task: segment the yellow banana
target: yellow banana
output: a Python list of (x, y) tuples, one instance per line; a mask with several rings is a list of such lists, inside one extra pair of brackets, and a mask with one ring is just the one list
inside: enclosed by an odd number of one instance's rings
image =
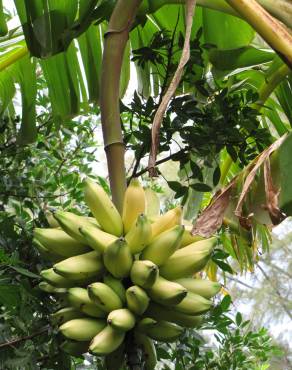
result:
[(55, 219), (56, 219), (63, 230), (74, 239), (86, 245), (87, 241), (84, 236), (80, 234), (79, 229), (87, 225), (91, 225), (93, 227), (98, 228), (98, 225), (94, 218), (81, 216), (75, 214), (71, 212), (68, 212), (59, 210), (53, 213)]
[(90, 251), (88, 247), (72, 238), (66, 233), (60, 229), (50, 228), (46, 229), (36, 228), (34, 230), (34, 239), (38, 241), (44, 247), (50, 252), (55, 253), (61, 256), (65, 257), (69, 257), (81, 254)]
[(184, 227), (180, 225), (177, 225), (172, 228), (163, 232), (153, 239), (151, 243), (143, 250), (141, 255), (141, 259), (145, 260), (149, 260), (159, 266), (164, 264), (168, 259), (178, 248), (180, 244), (184, 229)]
[(91, 284), (90, 284), (87, 289), (88, 289), (88, 293), (91, 300), (96, 303), (97, 306), (102, 310), (109, 313), (110, 312), (117, 309), (122, 308), (123, 304), (121, 300), (117, 294), (107, 285), (103, 283), (99, 282)]
[(104, 276), (103, 281), (106, 285), (107, 285), (118, 295), (124, 305), (126, 302), (126, 290), (121, 280), (114, 277), (108, 274)]
[(104, 253), (105, 249), (116, 240), (117, 240), (117, 237), (111, 234), (105, 232), (93, 225), (85, 225), (87, 226), (80, 227), (79, 231), (82, 236), (84, 237), (87, 242), (88, 245), (95, 250), (100, 253)]
[(100, 319), (86, 318), (78, 318), (80, 319), (75, 319), (68, 321), (60, 326), (59, 330), (62, 334), (64, 336), (69, 339), (80, 341), (90, 341), (99, 333), (105, 328), (106, 324), (105, 320)]
[(130, 272), (133, 262), (133, 258), (131, 253), (129, 247), (124, 238), (119, 238), (114, 242), (107, 247), (103, 255), (104, 264), (107, 269), (114, 277), (119, 278), (124, 278), (129, 276)]
[(169, 309), (157, 303), (151, 302), (143, 315), (148, 317), (153, 318), (158, 321), (160, 320), (164, 320), (175, 323), (181, 326), (191, 328), (195, 328), (200, 325), (202, 321), (202, 317), (200, 316), (189, 315), (176, 311), (172, 308)]
[(41, 244), (38, 240), (34, 238), (33, 241), (34, 246), (37, 248), (40, 254), (43, 258), (52, 262), (57, 262), (65, 258), (61, 256), (56, 253), (54, 253), (50, 251)]
[(155, 345), (152, 339), (145, 335), (137, 331), (135, 331), (134, 335), (135, 341), (142, 350), (143, 353), (144, 367), (145, 370), (154, 370), (156, 366), (157, 362), (157, 358)]
[(194, 315), (201, 314), (209, 310), (212, 305), (212, 301), (208, 300), (205, 298), (199, 295), (194, 293), (188, 292), (185, 298), (178, 304), (173, 307), (176, 311), (191, 315)]
[(191, 233), (191, 229), (192, 231), (193, 226), (185, 226), (185, 228), (180, 245), (180, 248), (182, 248), (188, 245), (193, 243), (204, 239), (204, 238), (198, 235), (194, 235), (194, 237)]
[(157, 195), (157, 193), (150, 188), (146, 188), (145, 190), (146, 206), (146, 214), (148, 217), (152, 217), (159, 216), (160, 210), (160, 203), (159, 198)]
[(126, 190), (124, 200), (123, 209), (123, 213), (122, 217), (124, 228), (124, 234), (128, 233), (132, 226), (136, 222), (138, 215), (145, 213), (145, 194), (143, 189), (140, 184), (138, 179), (133, 178), (130, 183)]
[(45, 280), (50, 284), (53, 286), (61, 288), (65, 288), (72, 287), (76, 284), (75, 282), (63, 277), (55, 272), (54, 272), (53, 268), (49, 268), (51, 269), (42, 270), (40, 274), (44, 280)]
[(109, 197), (101, 186), (91, 180), (88, 178), (84, 181), (85, 201), (96, 219), (101, 226), (102, 229), (106, 232), (112, 234), (116, 236), (121, 236), (123, 232), (123, 224), (122, 219), (119, 213)]
[(142, 287), (143, 288), (151, 288), (157, 279), (158, 277), (159, 271), (157, 265), (156, 265), (152, 262), (146, 260), (142, 261), (137, 260), (133, 264), (130, 275), (131, 279), (131, 280), (134, 284)]
[(68, 291), (67, 290), (66, 288), (58, 288), (44, 281), (43, 281), (38, 284), (39, 289), (45, 292), (53, 294), (64, 294)]
[(164, 214), (158, 217), (159, 218), (152, 223), (152, 238), (154, 238), (158, 235), (167, 230), (177, 225), (181, 225), (182, 211), (182, 206), (181, 208), (180, 206), (170, 210)]
[(85, 316), (78, 310), (73, 307), (65, 307), (61, 309), (50, 315), (51, 321), (53, 325), (58, 325), (58, 326), (66, 322), (77, 318), (81, 318)]
[(69, 354), (72, 356), (78, 357), (87, 352), (89, 347), (89, 341), (81, 341), (83, 342), (78, 341), (66, 340), (60, 345), (60, 349), (64, 352)]
[(117, 309), (110, 312), (107, 318), (107, 324), (118, 330), (127, 331), (131, 330), (135, 325), (135, 317), (132, 312), (128, 309), (124, 308), (120, 309)]
[(201, 295), (203, 297), (208, 299), (213, 297), (214, 296), (219, 292), (221, 288), (221, 284), (206, 279), (192, 278), (183, 278), (175, 280), (175, 281), (183, 286), (190, 292)]
[(159, 276), (156, 281), (151, 288), (147, 290), (149, 297), (156, 302), (160, 303), (164, 305), (170, 305), (177, 304), (182, 301), (187, 294), (187, 290), (179, 284), (165, 279)]
[[(152, 319), (146, 318), (141, 320), (141, 321), (137, 326), (137, 330), (141, 331), (142, 333), (155, 340), (163, 342), (169, 342), (174, 341), (184, 332), (184, 328), (176, 324), (162, 320), (160, 321), (156, 321)], [(146, 323), (142, 321), (147, 321)]]
[(205, 266), (209, 258), (213, 248), (217, 241), (216, 236), (211, 238), (207, 239), (193, 243), (187, 246), (176, 251), (160, 268), (160, 274), (164, 277), (171, 280), (177, 279), (190, 276), (199, 271)]
[(135, 286), (137, 285), (129, 287), (126, 291), (126, 295), (127, 305), (130, 310), (135, 314), (138, 315), (142, 315), (148, 306), (149, 302), (150, 301), (148, 296), (144, 290), (138, 286)]
[(125, 239), (127, 242), (129, 246), (130, 250), (132, 254), (140, 253), (146, 246), (150, 242), (152, 235), (152, 231), (151, 224), (147, 217), (143, 214), (141, 214), (134, 223), (128, 233), (126, 234)]
[(125, 355), (125, 343), (123, 342), (117, 349), (106, 356), (105, 357), (105, 365), (107, 370), (119, 370), (124, 369)]
[(95, 336), (90, 344), (89, 351), (91, 354), (99, 356), (104, 355), (111, 353), (117, 349), (122, 343), (125, 337), (125, 332), (117, 330), (113, 328), (109, 325), (107, 325), (102, 331)]
[(96, 251), (92, 251), (84, 254), (68, 258), (54, 265), (53, 268), (55, 272), (71, 280), (76, 281), (86, 279), (98, 278), (102, 274), (104, 270), (100, 255)]
[(70, 305), (84, 313), (90, 316), (100, 318), (106, 317), (106, 313), (102, 310), (89, 298), (87, 290), (84, 288), (71, 288), (68, 290), (67, 297), (68, 301)]

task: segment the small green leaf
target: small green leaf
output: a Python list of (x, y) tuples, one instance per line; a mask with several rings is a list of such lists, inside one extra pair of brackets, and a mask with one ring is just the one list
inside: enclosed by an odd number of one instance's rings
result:
[(217, 258), (212, 258), (212, 259), (223, 271), (228, 272), (231, 274), (233, 274), (233, 271), (231, 267), (226, 263), (220, 260), (215, 259)]
[(219, 183), (221, 175), (221, 171), (219, 166), (214, 170), (213, 177), (213, 185), (215, 186)]
[(203, 183), (194, 183), (196, 184), (192, 184), (191, 187), (195, 190), (199, 192), (209, 192), (213, 189), (208, 185)]
[(40, 279), (40, 276), (29, 271), (29, 270), (22, 268), (18, 266), (8, 266), (13, 269), (22, 275), (32, 278)]
[(242, 316), (240, 312), (239, 311), (236, 315), (236, 322), (237, 326), (241, 326), (240, 325), (242, 322)]
[(231, 303), (232, 302), (231, 297), (230, 295), (226, 295), (223, 299), (220, 304), (220, 308), (221, 308), (223, 312), (226, 312), (228, 309)]

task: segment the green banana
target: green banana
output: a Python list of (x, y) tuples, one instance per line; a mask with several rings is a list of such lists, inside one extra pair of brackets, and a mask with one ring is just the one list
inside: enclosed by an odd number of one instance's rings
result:
[(159, 266), (163, 265), (168, 259), (179, 247), (184, 230), (184, 227), (180, 225), (177, 225), (172, 228), (160, 234), (155, 238), (152, 241), (142, 252), (141, 259), (145, 260), (149, 260)]
[(78, 357), (87, 352), (89, 347), (89, 341), (81, 341), (83, 342), (78, 341), (66, 340), (60, 345), (60, 349), (64, 352), (69, 354), (72, 356)]
[(84, 315), (78, 310), (73, 307), (65, 307), (61, 309), (50, 315), (51, 321), (53, 325), (58, 325), (58, 326), (64, 323), (73, 319), (80, 318), (84, 317)]
[(164, 214), (158, 217), (152, 224), (152, 238), (154, 238), (158, 235), (167, 230), (172, 228), (173, 227), (181, 224), (182, 212), (182, 207), (177, 207), (175, 208), (170, 210)]
[(123, 304), (121, 300), (117, 294), (107, 285), (103, 283), (99, 282), (95, 283), (92, 283), (92, 284), (88, 286), (88, 294), (91, 300), (102, 310), (109, 313), (110, 312), (117, 309), (122, 308)]
[(38, 241), (44, 247), (50, 252), (55, 253), (63, 257), (69, 257), (78, 255), (89, 251), (88, 247), (72, 238), (66, 233), (63, 230), (54, 228), (43, 229), (39, 228), (34, 228), (34, 239)]
[(38, 240), (34, 238), (33, 241), (34, 246), (38, 249), (38, 251), (43, 258), (52, 262), (57, 262), (65, 258), (61, 256), (56, 253), (54, 253), (50, 251), (41, 244)]
[(116, 240), (117, 240), (117, 237), (111, 234), (105, 232), (101, 230), (97, 227), (93, 225), (88, 225), (80, 227), (79, 230), (80, 234), (84, 237), (87, 242), (88, 245), (95, 250), (100, 253), (104, 253), (105, 249)]
[(126, 290), (126, 295), (127, 305), (130, 310), (135, 314), (140, 315), (142, 315), (147, 308), (150, 300), (148, 296), (144, 290), (138, 286), (135, 285), (130, 287)]
[(142, 350), (143, 353), (144, 367), (145, 370), (154, 370), (156, 366), (157, 362), (157, 357), (155, 345), (152, 339), (145, 335), (137, 331), (135, 331), (134, 335), (135, 341)]
[(53, 228), (59, 228), (60, 226), (58, 222), (53, 216), (53, 212), (49, 211), (46, 211), (45, 214), (47, 220), (50, 227)]
[(160, 274), (167, 279), (172, 280), (190, 276), (199, 271), (205, 266), (209, 258), (213, 248), (217, 241), (216, 236), (211, 238), (196, 242), (178, 250), (160, 267)]
[(199, 295), (194, 293), (188, 292), (185, 298), (178, 304), (173, 307), (176, 311), (191, 315), (194, 315), (203, 313), (209, 310), (212, 305), (212, 301), (208, 300), (205, 298)]
[(79, 229), (84, 226), (89, 225), (98, 229), (98, 225), (95, 219), (87, 217), (77, 215), (71, 212), (62, 211), (58, 211), (53, 213), (54, 218), (55, 218), (63, 230), (74, 239), (86, 245), (87, 241), (85, 237), (81, 234), (80, 235)]
[(134, 223), (128, 233), (126, 234), (125, 239), (127, 242), (129, 246), (130, 250), (132, 254), (140, 253), (149, 243), (152, 237), (152, 231), (151, 224), (147, 217), (143, 214), (141, 214)]
[(75, 282), (63, 277), (55, 272), (54, 272), (53, 268), (49, 268), (51, 269), (47, 269), (40, 272), (40, 274), (44, 280), (48, 282), (50, 285), (61, 288), (68, 288), (72, 287), (77, 284)]
[(169, 309), (157, 303), (151, 302), (143, 315), (148, 317), (153, 318), (158, 321), (160, 320), (164, 320), (175, 323), (179, 325), (184, 327), (193, 328), (197, 327), (201, 324), (202, 320), (202, 316), (197, 316), (189, 315), (179, 312), (175, 311), (173, 308)]
[(108, 274), (104, 276), (103, 281), (106, 285), (107, 285), (118, 295), (124, 305), (126, 302), (126, 290), (121, 280), (114, 277)]
[(64, 294), (68, 291), (67, 290), (66, 288), (58, 288), (44, 281), (43, 281), (38, 284), (39, 289), (45, 292), (55, 294)]
[(119, 278), (123, 278), (129, 276), (130, 272), (133, 262), (133, 258), (131, 253), (129, 247), (124, 238), (119, 238), (113, 243), (108, 246), (103, 254), (103, 258), (104, 264), (107, 269), (114, 277)]
[(159, 276), (156, 281), (151, 288), (147, 290), (149, 297), (156, 302), (165, 305), (172, 305), (177, 304), (183, 300), (187, 294), (187, 290), (179, 284), (165, 279)]
[(118, 237), (122, 235), (123, 231), (123, 224), (122, 219), (119, 213), (109, 197), (101, 186), (91, 180), (88, 177), (84, 182), (85, 201), (89, 207), (91, 211), (103, 230), (108, 233), (112, 234)]
[(204, 238), (198, 235), (192, 235), (191, 233), (193, 226), (185, 226), (185, 228), (180, 245), (180, 248), (182, 248), (188, 245), (201, 240), (204, 240)]
[(145, 260), (144, 261), (140, 261), (136, 260), (133, 264), (130, 275), (131, 279), (134, 284), (142, 287), (143, 288), (151, 288), (156, 281), (158, 277), (159, 273), (158, 267), (153, 262)]
[(106, 317), (106, 313), (102, 310), (89, 298), (87, 290), (84, 288), (71, 288), (68, 290), (67, 297), (68, 301), (70, 305), (84, 313), (90, 316), (100, 318)]
[(169, 322), (163, 320), (158, 322), (150, 318), (146, 318), (141, 320), (141, 321), (137, 326), (137, 330), (141, 331), (142, 333), (155, 340), (163, 342), (169, 342), (174, 341), (184, 332), (184, 328), (176, 324)]
[(55, 272), (71, 280), (75, 281), (79, 281), (85, 279), (98, 278), (102, 274), (104, 270), (100, 255), (96, 251), (92, 251), (84, 254), (68, 258), (54, 265), (53, 268)]
[(90, 344), (89, 351), (91, 354), (99, 356), (102, 355), (106, 355), (113, 352), (114, 351), (121, 345), (125, 337), (125, 332), (117, 330), (108, 325), (102, 330), (102, 331), (95, 336)]
[(107, 318), (107, 324), (118, 330), (127, 331), (131, 330), (135, 325), (135, 317), (132, 312), (128, 309), (125, 308), (119, 309), (111, 311)]
[(130, 183), (126, 190), (124, 198), (123, 210), (122, 219), (124, 227), (124, 234), (128, 233), (131, 228), (136, 221), (138, 216), (145, 212), (145, 206), (146, 200), (144, 191), (140, 184), (138, 179), (133, 178)]
[(213, 297), (214, 296), (219, 292), (221, 288), (221, 284), (206, 279), (192, 278), (181, 278), (174, 281), (185, 287), (188, 291), (193, 293), (198, 294), (203, 297), (208, 299)]
[(105, 328), (106, 324), (105, 320), (100, 319), (86, 318), (78, 318), (80, 319), (75, 319), (68, 321), (60, 326), (59, 330), (62, 334), (64, 336), (69, 339), (80, 341), (90, 341), (99, 333)]
[(109, 370), (120, 370), (124, 368), (125, 356), (125, 343), (123, 342), (117, 349), (106, 356), (105, 357), (105, 361), (106, 369)]

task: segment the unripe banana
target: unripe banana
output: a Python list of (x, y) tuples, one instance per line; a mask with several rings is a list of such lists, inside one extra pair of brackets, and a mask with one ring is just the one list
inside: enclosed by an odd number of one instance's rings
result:
[(143, 214), (140, 214), (137, 219), (132, 226), (128, 233), (126, 234), (125, 239), (127, 242), (129, 246), (130, 250), (132, 254), (140, 253), (149, 243), (152, 237), (152, 231), (151, 224), (147, 217)]
[(89, 347), (89, 341), (81, 341), (83, 342), (78, 341), (66, 340), (60, 345), (60, 349), (64, 352), (69, 354), (72, 356), (78, 357), (87, 352)]
[(178, 225), (160, 234), (155, 238), (152, 241), (142, 252), (141, 259), (145, 260), (149, 260), (159, 266), (163, 265), (168, 259), (178, 248), (180, 244), (184, 229), (183, 226)]
[(100, 255), (96, 251), (92, 251), (84, 254), (68, 258), (54, 265), (53, 268), (55, 272), (71, 280), (75, 281), (79, 281), (85, 279), (98, 278), (103, 273), (104, 269), (101, 259)]
[(34, 228), (34, 238), (39, 242), (50, 252), (55, 253), (61, 256), (65, 257), (69, 257), (81, 254), (90, 251), (88, 247), (76, 240), (72, 238), (66, 233), (60, 229), (49, 229), (51, 228), (46, 229)]
[(122, 219), (119, 213), (109, 197), (101, 186), (91, 180), (88, 177), (84, 182), (85, 197), (85, 201), (89, 207), (91, 211), (103, 230), (108, 233), (112, 234), (118, 237), (122, 235), (123, 231), (123, 224)]
[(89, 351), (91, 354), (99, 356), (104, 355), (111, 353), (117, 349), (122, 343), (125, 337), (125, 332), (117, 330), (108, 325), (100, 332), (100, 333), (95, 336), (90, 344)]
[(125, 343), (123, 342), (117, 349), (106, 356), (105, 357), (105, 365), (107, 370), (119, 370), (124, 369), (125, 355)]
[(140, 184), (138, 179), (133, 178), (130, 183), (126, 190), (124, 200), (123, 209), (123, 213), (122, 217), (124, 228), (124, 232), (126, 235), (136, 221), (139, 215), (145, 213), (145, 206), (146, 200), (144, 191)]
[(93, 227), (98, 228), (98, 225), (95, 219), (87, 217), (77, 215), (71, 212), (62, 211), (58, 211), (53, 213), (54, 216), (63, 230), (69, 235), (76, 240), (86, 245), (87, 241), (85, 237), (81, 234), (80, 235), (79, 229), (87, 225), (91, 225)]
[[(138, 324), (137, 329), (151, 338), (158, 341), (165, 342), (170, 342), (174, 341), (183, 333), (184, 329), (184, 328), (173, 323), (165, 321), (153, 321), (152, 319), (146, 319), (148, 318), (144, 319)], [(143, 323), (143, 320), (147, 320), (147, 324)], [(148, 320), (152, 320), (152, 324), (150, 321)]]
[(37, 248), (40, 254), (43, 258), (52, 262), (57, 262), (65, 258), (63, 257), (50, 251), (41, 244), (38, 240), (34, 238), (33, 241), (34, 246)]
[(165, 264), (160, 267), (160, 274), (164, 277), (168, 279), (173, 280), (181, 278), (190, 276), (199, 271), (205, 266), (209, 258), (213, 248), (217, 241), (216, 236), (211, 238), (196, 242), (190, 245), (185, 247), (178, 250), (167, 260)]
[(147, 290), (147, 292), (151, 299), (158, 303), (165, 305), (172, 305), (177, 304), (182, 301), (187, 294), (187, 290), (179, 284), (165, 279), (159, 276), (156, 281), (151, 288)]
[(212, 301), (208, 300), (203, 297), (199, 295), (194, 293), (188, 292), (185, 298), (178, 304), (173, 307), (176, 311), (191, 315), (194, 315), (201, 314), (209, 310), (212, 305)]
[(58, 326), (66, 322), (77, 318), (81, 318), (85, 316), (78, 310), (73, 307), (65, 307), (61, 309), (50, 315), (52, 325), (58, 325)]
[(160, 210), (160, 203), (159, 198), (157, 195), (157, 193), (150, 188), (146, 188), (145, 190), (146, 206), (146, 214), (148, 217), (152, 217), (159, 216)]
[(145, 335), (137, 331), (135, 331), (134, 335), (135, 341), (142, 350), (143, 354), (144, 364), (144, 369), (147, 370), (154, 370), (156, 366), (157, 362), (157, 358), (155, 345), (152, 339)]
[(198, 235), (192, 235), (191, 233), (193, 226), (185, 226), (185, 228), (180, 245), (180, 248), (182, 248), (193, 243), (204, 239), (204, 238)]
[(118, 295), (124, 305), (126, 302), (126, 290), (121, 280), (114, 277), (108, 274), (104, 276), (103, 281), (106, 285), (107, 285)]
[(137, 287), (136, 285), (131, 287), (126, 290), (126, 295), (127, 305), (130, 310), (135, 314), (138, 315), (142, 315), (147, 308), (150, 300), (148, 296), (144, 290), (138, 286)]
[(103, 254), (103, 258), (104, 264), (109, 272), (116, 278), (123, 278), (129, 276), (133, 261), (133, 258), (131, 253), (129, 247), (124, 238), (120, 238), (108, 246)]
[(53, 286), (61, 288), (67, 288), (72, 287), (77, 284), (73, 281), (67, 279), (60, 275), (55, 272), (54, 272), (53, 268), (49, 268), (51, 269), (47, 269), (40, 272), (40, 274), (44, 280), (45, 280), (50, 284)]
[(68, 291), (67, 298), (70, 305), (71, 305), (82, 312), (90, 316), (100, 318), (106, 317), (106, 313), (102, 310), (89, 298), (87, 290), (83, 288), (70, 288)]
[(214, 296), (219, 292), (221, 288), (221, 284), (206, 279), (192, 278), (182, 278), (175, 280), (175, 281), (185, 287), (188, 291), (193, 293), (198, 294), (203, 297), (208, 299), (213, 297)]
[(88, 225), (81, 227), (79, 230), (80, 234), (84, 237), (87, 242), (88, 245), (95, 250), (100, 253), (104, 253), (105, 249), (116, 240), (117, 240), (117, 237), (111, 234), (105, 232), (93, 225)]
[(66, 339), (59, 347), (61, 351), (66, 353), (70, 355), (75, 357), (79, 357), (88, 352), (89, 344), (91, 342), (87, 341), (81, 341), (83, 342), (78, 341), (75, 341), (67, 339)]
[(66, 288), (58, 288), (44, 281), (43, 281), (38, 284), (39, 289), (45, 292), (55, 294), (64, 294), (68, 291), (67, 290)]
[(175, 226), (181, 224), (182, 212), (182, 206), (181, 208), (180, 206), (170, 210), (164, 214), (160, 216), (159, 217), (156, 221), (152, 223), (152, 238), (154, 238), (158, 235), (167, 230), (170, 229)]
[(106, 324), (105, 320), (100, 319), (86, 318), (80, 318), (78, 319), (74, 319), (67, 322), (63, 324), (59, 327), (59, 330), (66, 338), (79, 341), (89, 341), (93, 338), (105, 328)]
[(123, 304), (121, 300), (117, 294), (107, 285), (103, 283), (99, 282), (92, 284), (88, 286), (88, 293), (91, 300), (95, 302), (98, 307), (102, 310), (108, 313), (112, 311), (117, 309), (122, 308)]
[(53, 214), (54, 213), (50, 211), (46, 211), (45, 214), (45, 215), (50, 227), (53, 228), (59, 228), (60, 226), (57, 220), (54, 218)]
[(144, 260), (145, 261), (140, 261), (136, 260), (133, 264), (130, 275), (131, 279), (134, 284), (142, 287), (143, 288), (151, 288), (157, 279), (159, 274), (159, 271), (157, 265), (150, 261)]
[(202, 317), (198, 316), (188, 315), (174, 310), (173, 308), (169, 309), (163, 306), (153, 302), (151, 302), (148, 307), (144, 314), (145, 316), (153, 318), (158, 321), (160, 320), (164, 320), (175, 323), (181, 326), (191, 328), (195, 328), (200, 325), (202, 321)]
[(131, 330), (135, 325), (135, 317), (132, 312), (128, 309), (125, 308), (119, 309), (111, 311), (107, 318), (107, 324), (118, 330), (127, 331)]

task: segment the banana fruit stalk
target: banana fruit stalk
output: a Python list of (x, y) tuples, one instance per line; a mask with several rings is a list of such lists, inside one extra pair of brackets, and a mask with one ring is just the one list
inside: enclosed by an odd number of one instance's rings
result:
[(125, 193), (123, 208), (123, 212), (122, 219), (124, 227), (124, 233), (127, 234), (131, 228), (135, 223), (139, 215), (145, 213), (145, 206), (146, 200), (144, 191), (139, 182), (138, 179), (132, 179)]
[(193, 235), (192, 236), (191, 231), (193, 227), (193, 226), (185, 226), (185, 229), (182, 238), (180, 246), (180, 248), (182, 248), (193, 243), (204, 239), (204, 238), (198, 235)]
[(84, 180), (84, 195), (85, 201), (90, 209), (92, 213), (104, 231), (119, 237), (123, 232), (123, 224), (122, 219), (119, 213), (114, 205), (102, 187), (97, 184), (89, 179)]
[[(181, 226), (182, 208), (177, 207), (159, 216), (160, 207), (157, 196), (148, 190), (146, 216), (145, 211), (145, 194), (137, 179), (133, 180), (126, 191), (123, 214), (120, 215), (105, 191), (91, 180), (84, 181), (85, 200), (94, 217), (84, 217), (62, 210), (54, 211), (54, 220), (58, 221), (49, 229), (34, 229), (34, 243), (40, 254), (51, 263), (49, 267), (39, 272), (43, 280), (38, 285), (42, 291), (55, 296), (57, 311), (51, 315), (51, 323), (57, 326), (64, 340), (60, 347), (62, 351), (75, 356), (88, 352), (97, 356), (105, 356), (105, 363), (108, 370), (120, 370), (129, 355), (129, 343), (139, 346), (143, 351), (144, 370), (154, 370), (157, 361), (154, 341), (169, 342), (177, 340), (185, 328), (198, 328), (203, 320), (201, 315), (211, 308), (212, 303), (210, 299), (220, 291), (220, 284), (204, 279), (194, 279), (193, 275), (204, 268), (217, 241), (215, 237), (201, 240), (196, 236), (191, 236), (188, 227)], [(149, 203), (155, 197), (154, 206)]]

